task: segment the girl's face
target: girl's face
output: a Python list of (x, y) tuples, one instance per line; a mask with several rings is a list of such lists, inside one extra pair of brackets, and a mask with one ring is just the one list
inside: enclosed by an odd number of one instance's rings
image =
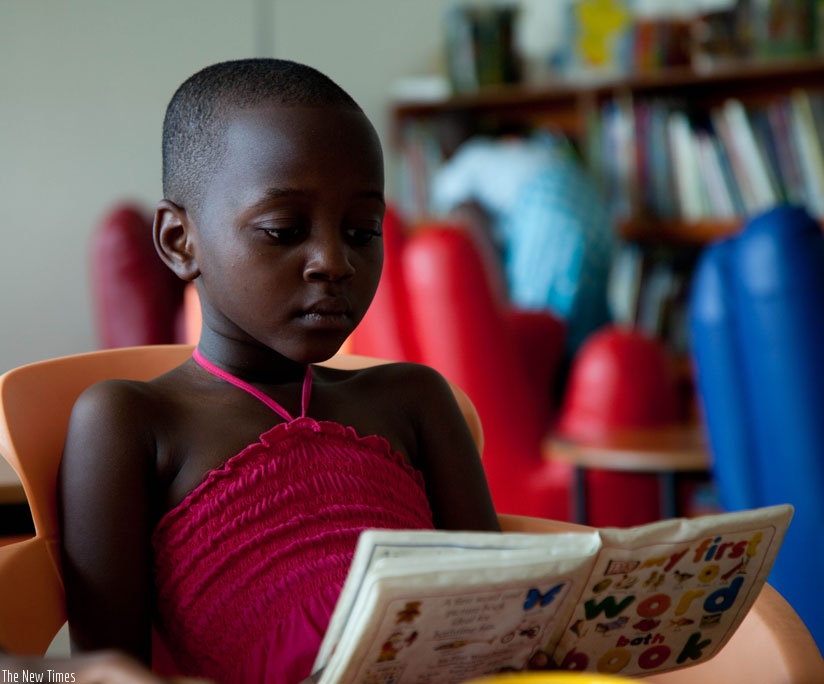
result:
[(196, 217), (189, 217), (194, 223), (195, 255), (200, 274), (197, 281), (206, 329), (226, 338), (265, 346), (298, 363), (318, 362), (332, 356), (362, 319), (377, 289), (383, 258), (381, 230), (384, 211), (382, 154), (375, 131), (362, 113), (338, 107), (281, 106), (269, 103), (249, 109), (236, 110), (230, 117), (222, 160), (208, 181), (204, 198)]

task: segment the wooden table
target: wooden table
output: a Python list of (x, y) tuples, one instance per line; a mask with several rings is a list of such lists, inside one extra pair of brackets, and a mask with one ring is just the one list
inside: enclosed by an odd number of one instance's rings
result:
[(559, 461), (570, 463), (575, 466), (575, 509), (574, 514), (576, 522), (585, 523), (587, 516), (585, 470), (596, 469), (657, 474), (660, 483), (662, 519), (678, 516), (676, 483), (677, 475), (682, 472), (705, 473), (709, 470), (709, 457), (702, 433), (698, 427), (677, 427), (650, 430), (625, 430), (596, 441), (588, 442), (577, 441), (554, 435), (548, 437), (544, 445), (544, 457)]

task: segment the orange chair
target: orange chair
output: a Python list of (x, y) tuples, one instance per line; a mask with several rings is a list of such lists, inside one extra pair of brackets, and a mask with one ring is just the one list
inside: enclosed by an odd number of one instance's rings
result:
[[(35, 527), (35, 537), (0, 547), (0, 645), (14, 654), (42, 655), (66, 620), (61, 572), (56, 495), (56, 482), (71, 410), (80, 393), (93, 383), (110, 378), (149, 380), (179, 365), (191, 355), (192, 347), (185, 345), (150, 345), (92, 352), (37, 362), (11, 370), (0, 376), (0, 452), (17, 472), (26, 493)], [(478, 448), (482, 450), (483, 438), (480, 421), (474, 407), (463, 392), (453, 385), (453, 390)], [(339, 368), (358, 368), (385, 362), (374, 358), (338, 355), (326, 363)]]
[(0, 644), (10, 652), (22, 654), (43, 654), (66, 619), (60, 563), (56, 493), (56, 480), (71, 409), (78, 395), (94, 382), (113, 377), (148, 380), (179, 364), (190, 355), (192, 349), (182, 346), (155, 346), (77, 355), (30, 364), (7, 372), (0, 379), (0, 451), (19, 475), (29, 503), (35, 527), (35, 537), (0, 548)]

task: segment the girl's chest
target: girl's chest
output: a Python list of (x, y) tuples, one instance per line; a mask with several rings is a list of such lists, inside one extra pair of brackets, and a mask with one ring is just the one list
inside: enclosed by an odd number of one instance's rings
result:
[[(318, 399), (310, 408), (307, 421), (298, 420), (293, 426), (303, 425), (299, 437), (295, 437), (295, 430), (286, 429), (286, 420), (264, 405), (242, 401), (231, 407), (202, 405), (185, 419), (186, 430), (174, 431), (175, 438), (158, 446), (157, 475), (160, 486), (160, 516), (172, 509), (205, 480), (212, 471), (222, 468), (231, 459), (253, 447), (264, 454), (290, 448), (296, 438), (299, 442), (329, 439), (328, 435), (341, 433), (334, 426), (350, 428), (345, 438), (355, 444), (357, 437), (380, 436), (411, 465), (416, 466), (416, 438), (413, 424), (402, 410), (370, 410), (367, 403), (345, 403), (331, 404)], [(323, 429), (312, 430), (311, 424), (320, 425)]]

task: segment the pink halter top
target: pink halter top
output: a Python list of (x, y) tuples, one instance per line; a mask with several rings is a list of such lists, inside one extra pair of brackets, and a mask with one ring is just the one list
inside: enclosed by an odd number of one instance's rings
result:
[(194, 359), (208, 371), (256, 397), (283, 418), (256, 441), (206, 476), (203, 482), (161, 519), (152, 536), (157, 604), (157, 628), (183, 674), (205, 676), (223, 684), (257, 682), (295, 684), (307, 678), (349, 567), (359, 533), (366, 528), (432, 529), (432, 516), (421, 476), (379, 435), (359, 437), (352, 428), (328, 421), (317, 421), (305, 415), (311, 398), (312, 371), (309, 365), (303, 384), (301, 417), (293, 418), (282, 406), (249, 384), (213, 365), (195, 350)]

